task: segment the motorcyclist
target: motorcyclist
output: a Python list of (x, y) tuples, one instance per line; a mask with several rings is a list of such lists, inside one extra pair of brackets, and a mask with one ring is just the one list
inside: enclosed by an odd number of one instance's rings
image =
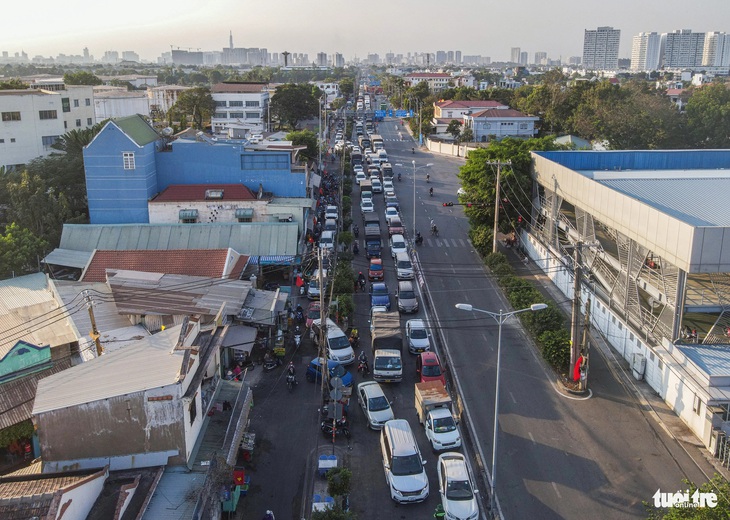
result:
[(430, 182), (430, 174), (427, 174), (426, 177), (427, 183)]
[(398, 181), (401, 181), (401, 174), (399, 171), (398, 176)]
[(357, 224), (356, 223), (353, 227), (353, 233), (355, 237), (358, 237), (359, 235), (359, 228)]
[(359, 247), (357, 242), (354, 242), (353, 245), (353, 252), (354, 254), (358, 254), (359, 252)]
[(412, 147), (412, 153), (415, 154), (415, 149), (416, 148)]
[(287, 368), (287, 374), (290, 375), (294, 376), (296, 371), (294, 366), (293, 361), (290, 361)]
[(415, 240), (416, 244), (420, 244), (423, 242), (423, 238), (420, 232), (416, 232), (416, 236)]
[(366, 280), (365, 277), (362, 272), (359, 272), (358, 279), (357, 279), (359, 287), (360, 285), (361, 290), (364, 290), (366, 284)]
[(368, 360), (367, 356), (364, 351), (361, 351), (360, 355), (358, 357), (358, 361), (360, 365), (364, 366), (365, 372), (365, 373), (369, 373), (370, 372), (369, 367)]
[(433, 195), (433, 188), (432, 186), (429, 190), (429, 193), (432, 198)]

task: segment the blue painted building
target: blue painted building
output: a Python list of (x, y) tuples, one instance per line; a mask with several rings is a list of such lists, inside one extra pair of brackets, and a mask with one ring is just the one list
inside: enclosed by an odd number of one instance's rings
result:
[(111, 120), (84, 150), (84, 159), (90, 219), (92, 224), (149, 223), (148, 200), (172, 184), (244, 184), (255, 193), (262, 191), (277, 197), (306, 197), (306, 169), (292, 166), (293, 151), (291, 147), (276, 150), (259, 150), (247, 149), (247, 141), (220, 141), (205, 137), (200, 140), (183, 139), (167, 142), (139, 115)]

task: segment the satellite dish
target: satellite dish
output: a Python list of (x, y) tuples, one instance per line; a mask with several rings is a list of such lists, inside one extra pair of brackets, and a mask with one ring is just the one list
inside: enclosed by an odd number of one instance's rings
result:
[(162, 135), (166, 137), (173, 135), (173, 129), (170, 127), (164, 127), (162, 131)]

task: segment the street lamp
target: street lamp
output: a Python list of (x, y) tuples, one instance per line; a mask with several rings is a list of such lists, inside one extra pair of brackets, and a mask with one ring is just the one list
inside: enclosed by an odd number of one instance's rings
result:
[[(412, 232), (412, 239), (415, 243), (416, 235), (416, 171), (419, 169), (433, 166), (433, 163), (428, 163), (424, 165), (416, 167), (416, 161), (412, 159), (413, 173), (413, 211)], [(400, 163), (396, 163), (395, 166), (401, 167), (404, 165)]]
[(500, 380), (501, 349), (502, 325), (508, 318), (522, 312), (531, 311), (538, 311), (547, 308), (547, 304), (541, 303), (531, 305), (530, 307), (506, 313), (501, 310), (497, 313), (475, 308), (471, 304), (459, 303), (454, 306), (459, 310), (479, 312), (489, 315), (498, 322), (498, 343), (496, 373), (495, 392), (493, 441), (492, 454), (492, 468), (490, 498), (490, 509), (493, 515), (496, 509), (496, 459), (498, 440), (498, 424)]

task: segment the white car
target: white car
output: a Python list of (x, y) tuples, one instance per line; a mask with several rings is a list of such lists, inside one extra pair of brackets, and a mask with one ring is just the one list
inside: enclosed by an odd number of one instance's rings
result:
[(357, 184), (360, 185), (361, 181), (367, 180), (367, 178), (363, 171), (361, 170), (357, 172), (356, 175), (355, 179)]
[(464, 455), (456, 452), (446, 452), (439, 456), (437, 467), (440, 497), (446, 518), (457, 520), (476, 520), (479, 514), (479, 510), (473, 485), (470, 479)]
[(369, 427), (374, 430), (381, 430), (385, 422), (394, 419), (394, 414), (390, 404), (381, 387), (376, 381), (368, 381), (359, 384), (357, 387), (357, 395), (360, 406), (367, 419)]
[(406, 338), (409, 352), (415, 354), (431, 350), (430, 349), (430, 336), (423, 320), (421, 319), (412, 319), (407, 321), (406, 326)]
[(405, 239), (402, 234), (393, 234), (390, 238), (390, 244), (391, 254), (394, 259), (398, 253), (407, 253), (408, 250)]
[(450, 449), (457, 449), (462, 445), (460, 434), (455, 420), (449, 408), (438, 408), (431, 411), (428, 415), (424, 423), (424, 428), (426, 436), (435, 452)]
[(386, 222), (389, 222), (391, 218), (398, 217), (399, 219), (399, 214), (397, 209), (391, 206), (391, 207), (386, 208), (385, 215)]
[(372, 200), (368, 199), (363, 199), (361, 202), (361, 212), (364, 213), (369, 213), (374, 212), (374, 206)]
[(378, 179), (374, 179), (371, 181), (372, 185), (372, 189), (373, 193), (382, 193), (383, 191), (382, 185), (380, 180)]
[(394, 191), (394, 187), (392, 179), (384, 179), (383, 182), (383, 188), (385, 192), (392, 191)]
[(332, 205), (328, 205), (326, 208), (325, 213), (325, 219), (332, 219), (337, 220), (338, 218), (338, 210), (337, 206)]

